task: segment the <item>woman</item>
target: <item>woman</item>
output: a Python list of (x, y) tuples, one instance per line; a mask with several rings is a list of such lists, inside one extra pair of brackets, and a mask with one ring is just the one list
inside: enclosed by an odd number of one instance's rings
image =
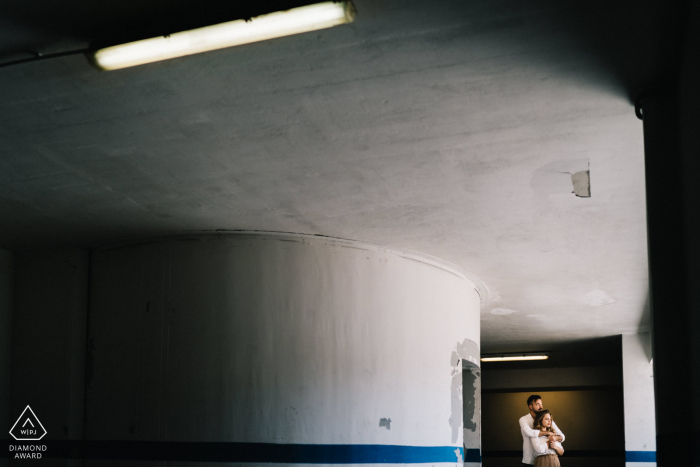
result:
[[(558, 456), (563, 455), (564, 450), (560, 442), (550, 442), (548, 435), (535, 438), (531, 438), (535, 455), (535, 460), (534, 467), (560, 467)], [(534, 428), (542, 431), (555, 433), (552, 427), (552, 417), (549, 410), (542, 410), (535, 415), (534, 422)]]

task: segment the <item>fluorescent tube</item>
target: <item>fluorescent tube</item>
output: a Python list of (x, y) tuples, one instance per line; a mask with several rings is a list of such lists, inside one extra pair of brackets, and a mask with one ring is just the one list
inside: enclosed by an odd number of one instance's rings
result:
[(507, 355), (501, 356), (485, 357), (481, 358), (482, 363), (483, 362), (511, 361), (539, 360), (544, 360), (548, 359), (548, 355), (544, 354), (542, 355)]
[(176, 33), (166, 36), (152, 38), (104, 48), (88, 53), (89, 60), (100, 70), (114, 70), (213, 50), (321, 29), (352, 22), (355, 15), (354, 7), (351, 1), (334, 2), (330, 1), (259, 16), (248, 20), (237, 20)]

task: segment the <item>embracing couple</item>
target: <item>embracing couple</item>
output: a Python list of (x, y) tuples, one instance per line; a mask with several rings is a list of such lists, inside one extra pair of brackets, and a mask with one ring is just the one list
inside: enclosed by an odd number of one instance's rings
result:
[(529, 410), (528, 414), (520, 418), (519, 422), (523, 440), (523, 466), (548, 467), (560, 467), (559, 458), (564, 452), (561, 442), (566, 438), (554, 422), (551, 413), (543, 408), (541, 396), (532, 394), (527, 400)]

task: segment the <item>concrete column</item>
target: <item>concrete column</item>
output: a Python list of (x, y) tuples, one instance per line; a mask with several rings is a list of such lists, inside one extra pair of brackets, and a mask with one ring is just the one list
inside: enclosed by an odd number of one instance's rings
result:
[[(87, 320), (89, 252), (79, 249), (56, 249), (27, 254), (17, 254), (15, 260), (15, 293), (12, 334), (11, 395), (11, 420), (13, 424), (28, 404), (48, 433), (40, 440), (49, 446), (41, 465), (74, 465), (77, 461), (53, 458), (63, 443), (82, 439), (83, 430), (86, 340)], [(27, 460), (18, 460), (17, 465)]]
[(92, 252), (90, 343), (86, 413), (86, 438), (101, 448), (95, 457), (130, 459), (289, 463), (310, 464), (462, 463), (463, 454), (462, 360), (479, 354), (479, 296), (474, 286), (457, 271), (432, 260), (359, 243), (315, 237), (283, 235), (229, 235), (184, 237)]
[[(13, 275), (13, 257), (12, 253), (0, 249), (0, 429), (4, 430), (0, 439), (5, 439), (9, 438), (7, 431), (10, 426), (9, 408), (10, 404), (10, 368), (11, 346), (12, 305)], [(0, 457), (0, 466), (4, 466), (8, 463), (6, 458)]]
[(622, 335), (623, 376), (624, 402), (626, 466), (630, 467), (647, 467), (656, 465), (656, 441), (654, 391), (654, 379), (651, 349), (651, 337), (649, 333)]

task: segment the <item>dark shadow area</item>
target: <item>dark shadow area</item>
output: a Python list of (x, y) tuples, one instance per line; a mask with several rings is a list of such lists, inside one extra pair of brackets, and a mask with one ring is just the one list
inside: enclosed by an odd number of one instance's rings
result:
[[(683, 27), (687, 3), (650, 0), (612, 2), (599, 0), (574, 0), (570, 1), (540, 0), (524, 3), (511, 0), (493, 1), (465, 1), (442, 0), (435, 2), (375, 2), (369, 5), (357, 0), (358, 21), (363, 21), (363, 15), (377, 14), (389, 30), (396, 17), (409, 13), (425, 17), (443, 17), (463, 21), (465, 27), (456, 33), (463, 35), (485, 35), (503, 28), (529, 28), (533, 30), (535, 40), (548, 47), (561, 49), (561, 53), (592, 57), (633, 100), (641, 90), (676, 81), (680, 60)], [(90, 2), (79, 0), (56, 2), (45, 0), (30, 2), (11, 0), (0, 4), (0, 19), (18, 29), (25, 28), (37, 37), (23, 45), (8, 39), (10, 32), (0, 33), (0, 55), (27, 53), (28, 48), (67, 40), (80, 41), (100, 46), (163, 35), (197, 27), (284, 10), (316, 2), (312, 0), (270, 0), (251, 2), (212, 0), (192, 1), (136, 0)], [(514, 34), (512, 41), (521, 40)]]
[(653, 360), (654, 355), (653, 322), (650, 293), (648, 291), (646, 296), (642, 315), (640, 319), (639, 328), (640, 332), (649, 332), (651, 337), (649, 347), (645, 349), (646, 354), (649, 361)]
[[(700, 167), (700, 134), (698, 130), (700, 115), (697, 110), (700, 94), (697, 84), (700, 77), (700, 61), (697, 56), (700, 45), (700, 4), (693, 2), (693, 9), (688, 15), (687, 39), (682, 74), (677, 87), (648, 94), (643, 101), (644, 134), (645, 148), (651, 311), (653, 326), (653, 355), (656, 408), (657, 460), (659, 466), (700, 465), (700, 455), (697, 448), (700, 444), (700, 403), (700, 348), (697, 344), (697, 336), (700, 330), (700, 288), (698, 282), (700, 251), (700, 186), (694, 177)], [(667, 407), (669, 401), (684, 403), (682, 411), (670, 411)]]
[(684, 27), (688, 8), (688, 2), (667, 2), (655, 0), (607, 2), (597, 0), (560, 2), (545, 0), (528, 3), (529, 14), (545, 34), (559, 35), (570, 40), (584, 53), (594, 57), (623, 87), (632, 102), (643, 89), (662, 86), (677, 82), (680, 69)]
[(132, 0), (121, 1), (111, 0), (96, 2), (89, 2), (81, 0), (73, 0), (64, 2), (37, 2), (31, 3), (16, 1), (4, 2), (0, 9), (0, 16), (5, 17), (34, 29), (46, 32), (56, 36), (64, 36), (96, 43), (101, 45), (170, 34), (180, 31), (238, 19), (247, 19), (260, 15), (315, 3), (311, 0), (268, 0), (253, 2), (236, 2), (216, 0), (204, 0), (197, 2), (178, 0), (169, 1), (157, 0), (136, 1)]
[(622, 350), (619, 335), (582, 340), (561, 344), (544, 345), (540, 348), (516, 349), (505, 349), (488, 352), (494, 354), (500, 352), (514, 353), (519, 351), (530, 352), (540, 351), (549, 353), (548, 360), (534, 361), (492, 362), (482, 362), (483, 371), (495, 370), (536, 369), (579, 367), (612, 366), (622, 365)]

